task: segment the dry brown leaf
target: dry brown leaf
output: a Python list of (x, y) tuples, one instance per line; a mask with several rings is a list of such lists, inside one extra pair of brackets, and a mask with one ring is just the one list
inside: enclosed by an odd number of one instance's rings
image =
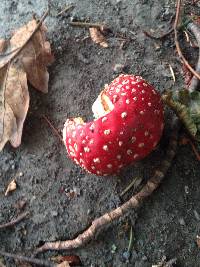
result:
[(91, 27), (90, 29), (89, 27), (89, 30), (90, 36), (94, 43), (96, 43), (105, 48), (109, 47), (108, 46), (108, 44), (105, 37), (104, 36), (98, 28)]
[(33, 267), (33, 265), (27, 262), (23, 261), (22, 261), (15, 259), (15, 263), (17, 267)]
[(16, 181), (14, 178), (9, 184), (7, 187), (6, 191), (5, 192), (5, 196), (7, 196), (9, 192), (11, 192), (15, 190), (16, 190), (17, 186)]
[(29, 106), (29, 96), (27, 80), (38, 90), (47, 93), (48, 89), (48, 85), (49, 75), (47, 71), (47, 67), (53, 60), (50, 45), (45, 39), (46, 27), (42, 24), (39, 29), (35, 32), (38, 25), (35, 19), (32, 20), (26, 25), (18, 29), (8, 43), (6, 43), (6, 51), (5, 48), (5, 40), (0, 41), (0, 48), (4, 49), (3, 54), (0, 57), (0, 149), (1, 151), (8, 140), (14, 147), (18, 147), (21, 143), (21, 139), (24, 121), (26, 117)]
[[(24, 48), (18, 57), (20, 57), (29, 82), (33, 85), (32, 86), (44, 93), (48, 93), (48, 87), (49, 75), (46, 67), (53, 61), (53, 57), (51, 53), (50, 43), (45, 40), (45, 35), (47, 28), (42, 24), (40, 28), (34, 35), (28, 43)], [(14, 35), (10, 40), (10, 44), (12, 48), (16, 48), (23, 45), (37, 26), (36, 20), (32, 20), (26, 25), (20, 28)]]
[(0, 39), (0, 53), (2, 53), (6, 47), (6, 41), (4, 39)]
[(68, 262), (69, 261), (63, 261), (63, 262), (56, 265), (56, 267), (70, 267), (70, 266)]
[(82, 263), (79, 256), (75, 255), (57, 255), (59, 256), (52, 257), (51, 260), (57, 263), (67, 262), (66, 261), (69, 263), (69, 266), (82, 266)]
[(0, 70), (0, 135), (0, 150), (2, 149), (7, 141), (10, 140), (12, 146), (16, 147), (20, 145), (24, 120), (25, 120), (29, 105), (29, 96), (26, 73), (21, 65), (21, 63), (17, 58), (10, 64), (8, 64)]

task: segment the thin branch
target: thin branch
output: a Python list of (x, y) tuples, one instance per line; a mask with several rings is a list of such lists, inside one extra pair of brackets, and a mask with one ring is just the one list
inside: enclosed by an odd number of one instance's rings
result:
[(171, 29), (165, 33), (164, 33), (159, 36), (155, 36), (150, 33), (146, 31), (143, 31), (143, 32), (146, 36), (152, 38), (150, 39), (158, 40), (163, 39), (169, 35), (174, 31), (173, 28)]
[[(199, 47), (199, 51), (198, 60), (196, 66), (196, 71), (200, 76), (200, 28), (195, 24), (191, 22), (192, 23), (189, 23), (187, 27), (194, 35), (197, 41), (198, 47)], [(191, 92), (195, 91), (197, 87), (199, 84), (199, 80), (195, 75), (192, 79), (189, 87), (188, 90)]]
[(188, 144), (189, 143), (198, 161), (200, 161), (200, 155), (196, 147), (195, 146), (195, 145), (191, 139), (189, 138), (183, 137), (181, 140), (181, 144), (184, 145)]
[(70, 5), (69, 5), (62, 9), (56, 16), (57, 17), (70, 10), (71, 8), (72, 10), (75, 6), (72, 4)]
[(63, 140), (61, 135), (60, 135), (58, 131), (53, 125), (48, 118), (44, 115), (42, 115), (42, 117), (47, 123), (55, 134), (59, 139), (62, 144), (63, 144)]
[(111, 223), (115, 220), (122, 216), (130, 210), (134, 208), (138, 208), (142, 202), (154, 192), (160, 184), (165, 176), (173, 160), (176, 153), (177, 146), (177, 142), (179, 126), (178, 120), (176, 119), (173, 127), (173, 131), (166, 154), (165, 159), (161, 163), (158, 169), (154, 173), (154, 174), (137, 194), (133, 195), (129, 200), (119, 207), (113, 210), (94, 220), (89, 228), (73, 240), (60, 241), (54, 242), (47, 242), (36, 250), (36, 254), (49, 250), (67, 250), (77, 248), (84, 245), (94, 238), (96, 233), (101, 229)]
[(21, 213), (16, 219), (14, 219), (7, 223), (1, 224), (0, 225), (0, 229), (2, 229), (14, 226), (15, 225), (21, 221), (29, 215), (29, 212), (23, 212), (25, 213)]
[(40, 266), (49, 267), (55, 267), (58, 265), (53, 263), (52, 263), (49, 261), (35, 258), (23, 256), (21, 255), (13, 254), (2, 251), (0, 251), (0, 255), (11, 258), (13, 258), (13, 259), (21, 261), (26, 262)]
[[(172, 33), (174, 31), (172, 27), (170, 30), (165, 33), (164, 33), (159, 36), (155, 36), (150, 33), (146, 31), (143, 31), (145, 35), (153, 39), (158, 40), (162, 39), (166, 37)], [(175, 15), (172, 15), (170, 19), (169, 24), (171, 24), (173, 22)]]
[(120, 193), (120, 197), (123, 197), (133, 186), (134, 188), (134, 189), (138, 187), (141, 183), (142, 182), (142, 178), (136, 177), (135, 177), (131, 183)]
[(178, 39), (177, 27), (179, 19), (180, 10), (181, 4), (181, 0), (177, 0), (176, 14), (174, 26), (174, 38), (177, 51), (179, 56), (182, 60), (183, 62), (186, 66), (192, 73), (192, 74), (200, 80), (200, 76), (191, 66), (184, 56), (181, 50)]
[(68, 24), (72, 26), (83, 27), (89, 28), (92, 27), (100, 29), (105, 25), (102, 23), (103, 24), (99, 23), (91, 23), (78, 21), (76, 22), (69, 22)]
[(189, 141), (189, 142), (196, 157), (199, 162), (200, 160), (200, 155), (194, 144), (190, 138)]
[(131, 251), (133, 240), (133, 228), (131, 224), (130, 235), (129, 240), (128, 249), (127, 249), (129, 253)]

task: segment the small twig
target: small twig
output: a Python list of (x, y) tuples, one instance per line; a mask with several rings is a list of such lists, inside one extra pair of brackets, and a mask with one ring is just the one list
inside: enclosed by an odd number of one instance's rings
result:
[(128, 250), (129, 253), (131, 251), (133, 240), (133, 228), (131, 224), (130, 235), (128, 247), (127, 251)]
[(140, 185), (142, 181), (142, 178), (135, 177), (131, 183), (120, 193), (120, 197), (123, 197), (132, 187), (136, 187)]
[(13, 254), (2, 251), (0, 251), (0, 255), (4, 256), (5, 257), (13, 258), (13, 259), (21, 261), (26, 262), (40, 266), (49, 267), (55, 267), (58, 265), (53, 263), (52, 263), (49, 261), (35, 258), (23, 256), (21, 255)]
[[(187, 27), (194, 35), (197, 41), (197, 42), (199, 49), (199, 53), (198, 60), (196, 66), (196, 71), (200, 76), (200, 28), (198, 26), (191, 22), (192, 23), (189, 23)], [(196, 76), (195, 75), (192, 79), (189, 87), (188, 90), (191, 92), (195, 91), (197, 86), (199, 85), (199, 78), (198, 80)]]
[(171, 29), (165, 33), (164, 33), (159, 36), (155, 36), (148, 32), (144, 30), (143, 31), (143, 32), (146, 36), (152, 38), (150, 39), (158, 40), (163, 39), (169, 35), (173, 32), (173, 28)]
[[(165, 33), (164, 33), (159, 36), (155, 36), (150, 33), (146, 31), (143, 31), (145, 35), (153, 39), (158, 40), (162, 39), (166, 37), (172, 33), (173, 32), (173, 28), (170, 29), (170, 30)], [(172, 15), (170, 19), (169, 24), (171, 24), (174, 19), (174, 15)]]
[(21, 213), (16, 219), (14, 219), (7, 223), (1, 224), (0, 225), (0, 229), (2, 229), (14, 226), (15, 225), (20, 222), (29, 215), (29, 212), (23, 212), (25, 213)]
[(61, 135), (60, 135), (58, 131), (53, 125), (48, 118), (44, 115), (42, 115), (42, 117), (47, 123), (55, 134), (59, 139), (62, 144), (63, 144), (63, 139)]
[(189, 141), (189, 142), (197, 159), (200, 163), (200, 155), (197, 150), (194, 144), (190, 138)]
[(181, 4), (181, 0), (177, 0), (176, 14), (174, 26), (174, 38), (177, 51), (179, 56), (182, 60), (183, 62), (186, 66), (192, 73), (194, 76), (200, 80), (200, 76), (191, 66), (184, 56), (181, 50), (178, 39), (177, 27), (179, 19), (179, 16)]
[(175, 84), (176, 79), (173, 68), (172, 68), (171, 64), (169, 64), (169, 68), (174, 82)]
[(161, 164), (154, 174), (137, 194), (133, 195), (129, 200), (119, 207), (109, 212), (94, 220), (89, 228), (73, 240), (60, 241), (52, 242), (47, 242), (36, 250), (36, 254), (49, 250), (67, 250), (77, 248), (84, 245), (94, 238), (95, 235), (99, 230), (113, 222), (115, 220), (122, 216), (130, 210), (134, 208), (138, 208), (142, 202), (154, 192), (160, 184), (165, 176), (173, 160), (176, 153), (179, 124), (176, 118), (173, 128), (173, 132), (170, 140), (165, 159), (161, 163)]
[(57, 17), (70, 10), (71, 8), (72, 10), (75, 6), (72, 4), (70, 5), (69, 5), (62, 9), (56, 16)]
[(190, 39), (188, 34), (187, 31), (183, 31), (185, 35), (186, 39), (187, 42), (190, 43)]
[(94, 23), (84, 22), (79, 21), (75, 22), (69, 22), (68, 24), (72, 26), (83, 27), (89, 28), (91, 27), (100, 29), (106, 24), (101, 23), (103, 24), (99, 23)]
[(180, 142), (182, 145), (185, 145), (189, 143), (190, 144), (193, 151), (198, 161), (200, 161), (200, 155), (197, 149), (194, 144), (190, 138), (183, 137)]

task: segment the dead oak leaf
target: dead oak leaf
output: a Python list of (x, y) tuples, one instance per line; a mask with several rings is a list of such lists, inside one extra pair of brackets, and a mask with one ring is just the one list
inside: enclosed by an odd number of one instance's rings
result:
[[(47, 30), (43, 23), (40, 28), (32, 35), (37, 26), (37, 21), (34, 19), (27, 23), (27, 25), (23, 26), (17, 30), (10, 40), (8, 45), (6, 51), (4, 51), (5, 57), (0, 57), (0, 69), (4, 65), (8, 63), (17, 53), (17, 57), (21, 62), (24, 69), (27, 75), (28, 80), (32, 85), (36, 89), (41, 91), (47, 93), (48, 89), (48, 85), (49, 75), (47, 71), (47, 66), (53, 62), (53, 56), (51, 53), (50, 43), (46, 39), (45, 35)], [(18, 49), (20, 49), (20, 46), (24, 48), (18, 54)], [(31, 35), (31, 39), (29, 39)], [(13, 51), (13, 53), (10, 52)]]
[[(53, 62), (53, 57), (51, 53), (50, 42), (46, 41), (45, 35), (47, 28), (42, 24), (39, 30), (35, 33), (31, 39), (23, 49), (21, 53), (17, 56), (20, 57), (29, 82), (33, 85), (32, 86), (44, 93), (48, 93), (48, 87), (49, 75), (47, 71), (47, 66)], [(10, 43), (13, 48), (15, 48), (23, 45), (32, 33), (37, 26), (36, 20), (32, 20), (26, 25), (19, 29), (10, 40)]]
[(25, 120), (29, 105), (29, 95), (27, 81), (27, 77), (25, 72), (22, 66), (20, 66), (20, 62), (16, 59), (10, 64), (8, 64), (0, 70), (0, 150), (2, 149), (7, 141), (10, 140), (12, 146), (16, 147), (20, 145), (24, 121)]
[(58, 263), (57, 267), (58, 266), (62, 266), (62, 265), (58, 265), (60, 264), (64, 263), (62, 262), (66, 262), (70, 265), (68, 266), (82, 266), (82, 263), (79, 257), (80, 256), (74, 255), (58, 255), (56, 256), (51, 258), (51, 260), (57, 263)]
[[(45, 39), (46, 27), (42, 24), (38, 30), (37, 27), (38, 25), (36, 20), (32, 20), (26, 25), (17, 30), (9, 42), (6, 43), (6, 49), (1, 48), (4, 54), (0, 54), (0, 150), (2, 150), (7, 141), (10, 141), (11, 145), (15, 147), (20, 146), (24, 121), (26, 117), (29, 106), (29, 96), (27, 80), (37, 89), (45, 93), (48, 91), (48, 85), (49, 75), (47, 71), (47, 67), (53, 60), (50, 45)], [(5, 42), (1, 41), (3, 47)]]

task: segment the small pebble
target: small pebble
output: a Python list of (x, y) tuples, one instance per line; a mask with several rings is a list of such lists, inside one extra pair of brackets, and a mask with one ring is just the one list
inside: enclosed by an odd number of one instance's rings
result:
[(189, 187), (187, 186), (184, 187), (185, 193), (185, 194), (189, 194)]
[(138, 257), (138, 255), (136, 251), (134, 249), (131, 254), (131, 258), (134, 260), (136, 260)]
[(116, 252), (117, 248), (117, 247), (114, 243), (111, 248), (111, 253), (113, 254)]
[(183, 218), (180, 218), (179, 221), (180, 225), (185, 226), (186, 224)]
[(124, 251), (122, 255), (122, 256), (125, 261), (129, 261), (130, 257), (130, 252), (128, 251)]
[(51, 211), (51, 216), (53, 217), (57, 217), (58, 216), (58, 212), (54, 210), (55, 211)]
[(113, 70), (115, 73), (119, 73), (123, 72), (123, 71), (125, 67), (125, 65), (121, 64), (116, 64), (113, 66)]
[(148, 259), (146, 255), (145, 254), (142, 258), (143, 261), (147, 261), (147, 259)]
[(12, 164), (11, 169), (14, 170), (15, 168), (15, 164)]
[(87, 215), (90, 215), (92, 211), (90, 210), (92, 209), (88, 209), (87, 211)]
[(194, 213), (194, 215), (197, 221), (200, 221), (200, 217), (199, 213), (195, 210), (193, 211)]

